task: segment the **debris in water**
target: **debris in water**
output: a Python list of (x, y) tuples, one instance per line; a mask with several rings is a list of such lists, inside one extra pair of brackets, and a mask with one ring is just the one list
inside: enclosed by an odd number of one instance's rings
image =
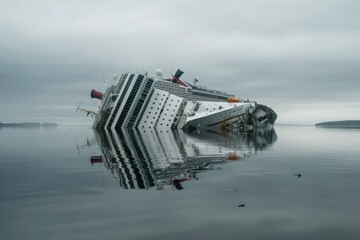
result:
[(299, 179), (302, 175), (299, 173), (293, 175), (296, 176), (297, 176)]

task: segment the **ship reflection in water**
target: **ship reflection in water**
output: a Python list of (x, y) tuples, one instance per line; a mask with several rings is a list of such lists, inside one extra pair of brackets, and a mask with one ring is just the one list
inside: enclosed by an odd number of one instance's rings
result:
[(104, 164), (111, 173), (117, 180), (120, 186), (126, 189), (148, 189), (155, 186), (157, 190), (163, 190), (165, 185), (178, 190), (183, 190), (182, 182), (186, 181), (199, 179), (199, 173), (215, 169), (231, 161), (241, 160), (267, 148), (273, 144), (278, 138), (274, 129), (260, 129), (250, 133), (228, 133), (224, 134), (215, 132), (206, 132), (202, 133), (196, 132), (190, 133), (186, 133), (180, 130), (174, 131), (137, 130), (114, 132), (116, 131), (102, 131), (94, 130), (96, 138), (101, 152), (101, 156), (91, 156), (91, 164)]

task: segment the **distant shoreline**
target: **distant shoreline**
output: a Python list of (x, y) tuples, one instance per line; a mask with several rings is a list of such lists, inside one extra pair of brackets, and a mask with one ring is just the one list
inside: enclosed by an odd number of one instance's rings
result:
[(3, 127), (21, 127), (26, 128), (49, 127), (56, 127), (59, 126), (55, 123), (47, 122), (39, 123), (41, 122), (31, 122), (13, 123), (4, 123), (0, 122), (0, 128)]
[(360, 120), (344, 120), (342, 121), (335, 121), (323, 122), (315, 124), (316, 127), (331, 128), (351, 128), (360, 129)]

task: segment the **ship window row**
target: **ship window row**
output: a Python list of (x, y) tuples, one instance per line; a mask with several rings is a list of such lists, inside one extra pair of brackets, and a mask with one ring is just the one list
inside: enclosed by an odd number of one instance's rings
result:
[[(117, 104), (115, 108), (112, 116), (110, 120), (109, 125), (110, 126), (112, 125), (117, 112), (118, 112), (119, 109), (122, 103), (122, 101), (133, 79), (134, 75), (135, 74), (131, 74), (125, 86), (125, 88), (121, 95)], [(124, 80), (123, 83), (125, 82)]]
[(122, 112), (121, 112), (120, 116), (116, 125), (116, 128), (121, 128), (124, 121), (132, 103), (138, 91), (141, 84), (141, 82), (144, 77), (141, 75), (139, 75), (132, 89), (126, 102)]
[[(147, 107), (148, 111), (148, 113), (144, 120), (140, 122), (140, 126), (142, 127), (146, 127), (150, 126), (151, 127), (155, 127), (156, 122), (159, 117), (159, 111), (163, 111), (161, 109), (164, 104), (164, 99), (166, 98), (167, 94), (168, 93), (156, 92), (151, 99), (150, 102), (149, 106)], [(149, 120), (150, 119), (155, 120), (155, 121), (151, 123), (148, 121), (145, 122), (145, 119)], [(160, 102), (159, 99), (162, 99)], [(152, 109), (151, 110), (151, 111), (148, 110)], [(152, 101), (152, 105), (151, 103)]]
[(128, 125), (128, 128), (132, 128), (139, 113), (142, 106), (144, 102), (144, 100), (139, 100), (134, 110), (131, 118)]
[(150, 89), (151, 89), (151, 84), (152, 86), (153, 81), (148, 80), (148, 81), (145, 86), (143, 90), (140, 98), (136, 106), (128, 125), (128, 128), (132, 128), (138, 116), (143, 105), (148, 94)]

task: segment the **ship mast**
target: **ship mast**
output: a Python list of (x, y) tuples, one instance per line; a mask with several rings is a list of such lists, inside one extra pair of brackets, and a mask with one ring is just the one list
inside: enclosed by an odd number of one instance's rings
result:
[(80, 107), (80, 102), (76, 109), (76, 112), (81, 111), (86, 112), (87, 114), (88, 117), (90, 115), (92, 117), (96, 116), (97, 113), (94, 111)]

